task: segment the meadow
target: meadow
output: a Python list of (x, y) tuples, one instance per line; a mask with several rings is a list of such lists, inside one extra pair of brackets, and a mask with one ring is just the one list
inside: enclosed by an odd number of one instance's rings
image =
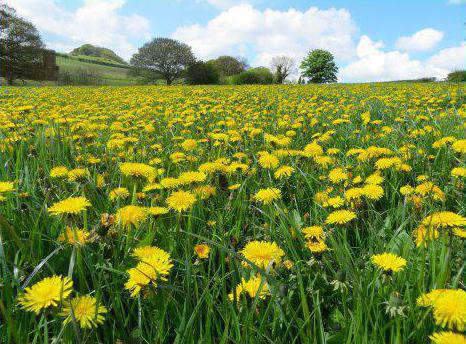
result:
[(350, 85), (302, 85), (177, 87), (42, 87), (2, 88), (0, 92), (0, 339), (5, 343), (435, 343), (465, 343), (466, 315), (465, 267), (466, 207), (466, 88), (461, 84), (435, 83), (385, 83)]

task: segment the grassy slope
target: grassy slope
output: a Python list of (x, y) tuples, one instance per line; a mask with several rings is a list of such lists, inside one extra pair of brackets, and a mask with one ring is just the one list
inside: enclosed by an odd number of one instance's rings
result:
[(84, 69), (92, 73), (97, 75), (103, 79), (103, 83), (113, 85), (121, 85), (136, 84), (137, 80), (127, 75), (128, 69), (116, 67), (100, 65), (76, 60), (57, 56), (56, 62), (60, 69), (60, 72), (77, 72), (82, 69)]

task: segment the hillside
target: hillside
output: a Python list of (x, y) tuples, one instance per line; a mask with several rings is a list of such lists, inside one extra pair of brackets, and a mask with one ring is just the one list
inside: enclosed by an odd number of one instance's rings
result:
[(118, 64), (127, 65), (127, 62), (110, 49), (102, 47), (95, 46), (91, 44), (84, 44), (70, 52), (69, 55), (74, 56), (86, 56), (100, 58), (118, 63)]
[(85, 83), (92, 84), (119, 85), (132, 85), (137, 84), (137, 79), (128, 75), (129, 70), (128, 66), (115, 63), (111, 64), (109, 63), (103, 64), (107, 61), (96, 60), (93, 58), (84, 59), (78, 56), (71, 56), (64, 54), (57, 54), (56, 62), (60, 69), (60, 81), (65, 82), (71, 79), (72, 83), (83, 83), (76, 80), (88, 79)]

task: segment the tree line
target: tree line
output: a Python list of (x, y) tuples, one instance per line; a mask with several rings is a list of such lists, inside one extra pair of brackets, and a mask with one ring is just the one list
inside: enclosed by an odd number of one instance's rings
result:
[[(141, 77), (149, 83), (161, 79), (165, 80), (166, 84), (170, 85), (176, 80), (183, 79), (189, 84), (217, 84), (221, 83), (244, 84), (263, 84), (282, 83), (286, 82), (288, 77), (297, 71), (296, 60), (288, 56), (277, 56), (272, 58), (270, 68), (264, 67), (250, 68), (245, 59), (231, 56), (221, 56), (215, 59), (204, 61), (196, 59), (189, 45), (169, 38), (155, 38), (141, 47), (133, 56), (130, 61), (133, 75)], [(320, 48), (309, 52), (300, 64), (301, 75), (299, 79), (300, 83), (310, 82), (315, 83), (321, 83), (336, 82), (338, 69), (331, 53)]]

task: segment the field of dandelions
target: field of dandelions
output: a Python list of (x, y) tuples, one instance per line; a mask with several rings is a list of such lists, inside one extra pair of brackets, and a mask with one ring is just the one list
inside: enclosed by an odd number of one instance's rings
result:
[(466, 89), (460, 84), (368, 84), (364, 85), (290, 86), (1, 88), (0, 99), (0, 343), (388, 343), (466, 344), (466, 249)]

